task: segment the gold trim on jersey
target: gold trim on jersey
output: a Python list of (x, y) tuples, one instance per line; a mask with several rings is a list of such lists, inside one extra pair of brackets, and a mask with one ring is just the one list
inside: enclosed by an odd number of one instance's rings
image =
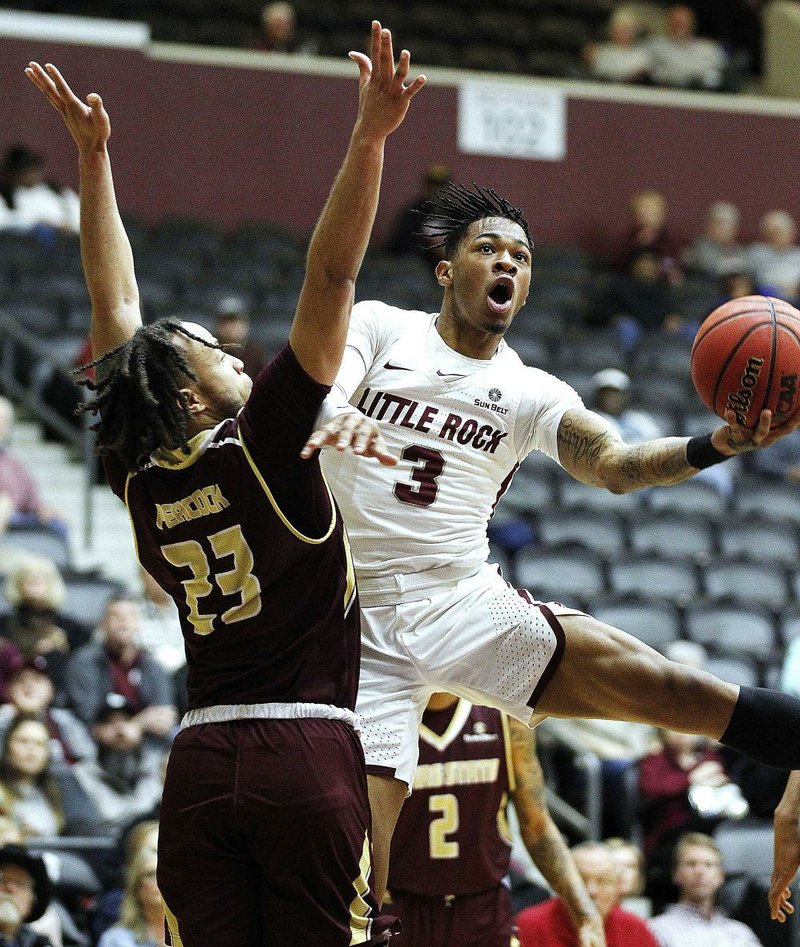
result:
[(184, 469), (194, 464), (199, 457), (205, 450), (218, 425), (212, 429), (205, 429), (194, 436), (187, 442), (188, 454), (184, 447), (172, 450), (160, 449), (151, 454), (150, 462), (159, 467), (174, 470)]
[(442, 735), (438, 735), (423, 723), (420, 724), (419, 737), (433, 747), (439, 752), (443, 752), (457, 737), (464, 726), (473, 706), (469, 701), (460, 698), (448, 726)]
[(371, 872), (371, 853), (368, 833), (365, 832), (365, 837), (359, 864), (359, 876), (352, 882), (356, 895), (350, 905), (350, 928), (351, 934), (350, 945), (366, 944), (371, 936), (371, 930), (372, 920), (370, 907), (364, 896), (369, 893), (369, 879)]
[(507, 774), (510, 793), (516, 790), (516, 781), (513, 760), (510, 732), (510, 727), (508, 717), (505, 713), (501, 712), (501, 717)]
[(344, 615), (347, 616), (351, 607), (355, 600), (356, 586), (356, 577), (348, 533), (343, 523), (343, 542), (346, 564), (346, 586), (344, 598)]
[(162, 901), (168, 930), (169, 931), (171, 947), (184, 947), (179, 928), (178, 920), (171, 911), (162, 897)]
[(323, 475), (323, 479), (331, 507), (332, 513), (330, 525), (326, 533), (320, 538), (308, 537), (295, 528), (282, 512), (251, 455), (237, 425), (237, 430), (239, 434), (239, 441), (249, 465), (266, 495), (273, 509), (285, 527), (298, 539), (309, 544), (322, 544), (331, 536), (336, 523), (336, 506), (329, 486)]
[(513, 840), (510, 825), (508, 819), (508, 807), (509, 797), (507, 792), (503, 792), (496, 818), (496, 825), (500, 838), (510, 846), (513, 844)]
[(129, 491), (129, 485), (134, 474), (129, 472), (126, 478), (124, 490), (124, 501), (133, 537), (134, 551), (137, 562), (141, 562), (139, 555), (137, 535), (133, 517), (130, 509), (128, 497)]

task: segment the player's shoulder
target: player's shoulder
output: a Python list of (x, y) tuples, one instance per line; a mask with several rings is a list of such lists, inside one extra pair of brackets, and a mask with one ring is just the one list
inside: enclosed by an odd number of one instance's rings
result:
[(525, 363), (512, 345), (504, 342), (498, 353), (498, 366), (505, 372), (513, 372), (527, 384), (535, 387), (550, 386), (557, 388), (570, 389), (569, 384), (548, 371), (547, 366), (543, 367), (532, 366)]
[(435, 314), (427, 313), (417, 310), (408, 310), (377, 300), (364, 300), (354, 304), (352, 311), (352, 319), (364, 322), (374, 321), (382, 324), (403, 326), (414, 325), (427, 325), (435, 318)]

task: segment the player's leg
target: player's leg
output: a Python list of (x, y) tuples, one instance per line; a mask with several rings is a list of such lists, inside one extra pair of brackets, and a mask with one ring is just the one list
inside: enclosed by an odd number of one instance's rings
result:
[(189, 947), (263, 947), (264, 935), (260, 911), (259, 873), (235, 820), (233, 788), (236, 765), (235, 743), (231, 725), (205, 725), (187, 729), (176, 737), (170, 754), (161, 806), (158, 863), (158, 884), (165, 904), (168, 933), (167, 944)]
[(370, 887), (372, 879), (370, 835), (371, 821), (362, 748), (357, 733), (341, 721), (315, 718), (299, 720), (248, 721), (242, 743), (237, 787), (238, 817), (247, 826), (253, 858), (259, 863), (263, 880), (261, 904), (265, 934), (261, 947), (341, 947), (384, 944), (397, 922), (393, 916), (381, 915)]
[(388, 878), (389, 858), (392, 838), (404, 801), (408, 794), (408, 784), (394, 777), (369, 773), (368, 778), (369, 799), (372, 817), (374, 888), (378, 903), (382, 903), (386, 890)]
[(790, 696), (760, 688), (740, 687), (724, 682), (707, 673), (670, 660), (632, 636), (583, 614), (557, 614), (546, 606), (540, 606), (557, 635), (563, 633), (564, 649), (560, 662), (547, 683), (530, 701), (536, 712), (565, 717), (591, 717), (642, 722), (673, 730), (710, 736), (764, 764), (789, 769), (800, 768), (800, 701)]

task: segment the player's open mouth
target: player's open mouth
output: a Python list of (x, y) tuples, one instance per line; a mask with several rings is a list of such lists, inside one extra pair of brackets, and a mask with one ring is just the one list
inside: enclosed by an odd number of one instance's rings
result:
[(505, 314), (510, 311), (513, 302), (514, 286), (514, 281), (510, 276), (504, 275), (497, 278), (491, 285), (487, 298), (490, 310), (498, 314)]

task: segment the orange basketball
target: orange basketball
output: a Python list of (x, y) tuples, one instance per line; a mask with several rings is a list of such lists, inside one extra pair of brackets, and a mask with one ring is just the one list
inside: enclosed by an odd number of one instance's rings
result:
[(763, 409), (772, 411), (772, 429), (780, 428), (790, 423), (800, 409), (800, 311), (781, 299), (761, 296), (749, 296), (732, 300), (715, 309), (700, 326), (694, 341), (691, 354), (691, 375), (694, 386), (703, 402), (722, 419), (727, 409), (732, 409), (741, 425), (754, 429)]

